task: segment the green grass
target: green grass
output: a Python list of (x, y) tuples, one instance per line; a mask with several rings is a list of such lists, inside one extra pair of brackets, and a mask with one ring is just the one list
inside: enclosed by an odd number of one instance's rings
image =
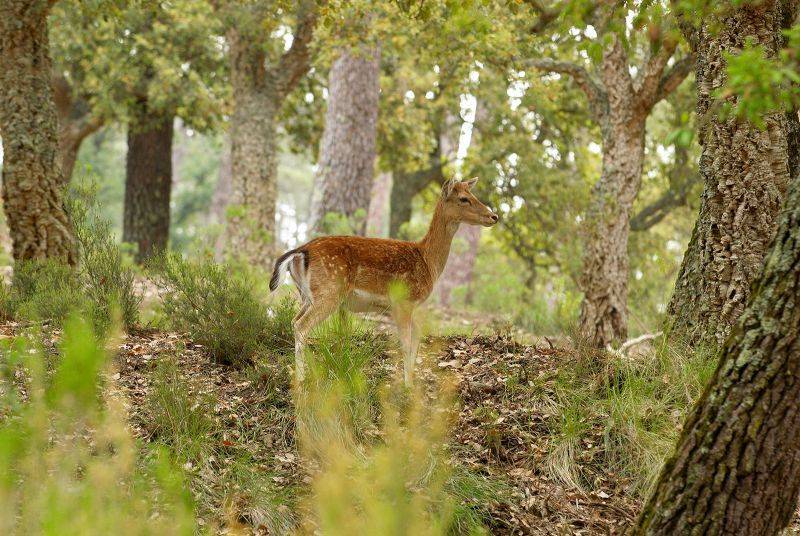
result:
[(597, 441), (589, 432), (599, 427), (602, 431), (602, 463), (605, 469), (631, 479), (635, 493), (645, 496), (651, 488), (665, 459), (670, 453), (686, 415), (713, 373), (716, 363), (714, 358), (702, 352), (694, 352), (661, 346), (647, 354), (633, 357), (610, 354), (593, 358), (579, 357), (568, 362), (558, 372), (555, 384), (555, 398), (551, 402), (554, 415), (550, 420), (552, 435), (549, 447), (548, 468), (554, 477), (567, 484), (578, 487), (584, 486), (580, 459), (584, 440)]
[(149, 417), (147, 428), (153, 439), (169, 447), (178, 462), (183, 463), (190, 462), (199, 463), (210, 455), (215, 442), (214, 425), (212, 420), (214, 400), (210, 394), (200, 397), (191, 394), (180, 373), (177, 360), (173, 358), (166, 358), (157, 363), (151, 389), (146, 401), (146, 412)]
[[(127, 427), (124, 408), (118, 399), (103, 388), (110, 369), (108, 356), (87, 322), (67, 320), (59, 353), (51, 372), (45, 372), (45, 359), (30, 341), (39, 339), (36, 333), (25, 334), (0, 349), (0, 407), (3, 417), (0, 421), (0, 533), (57, 535), (118, 533), (122, 526), (127, 534), (195, 534), (193, 502), (186, 490), (181, 471), (156, 449), (142, 459)], [(26, 376), (26, 396), (20, 396), (19, 374)]]

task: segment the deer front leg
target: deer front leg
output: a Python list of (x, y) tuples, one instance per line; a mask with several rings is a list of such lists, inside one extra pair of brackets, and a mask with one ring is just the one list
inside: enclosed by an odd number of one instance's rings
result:
[(419, 341), (418, 331), (415, 323), (413, 319), (413, 308), (408, 306), (394, 308), (393, 314), (397, 328), (403, 354), (403, 363), (404, 383), (408, 386), (412, 384), (414, 367), (416, 360)]

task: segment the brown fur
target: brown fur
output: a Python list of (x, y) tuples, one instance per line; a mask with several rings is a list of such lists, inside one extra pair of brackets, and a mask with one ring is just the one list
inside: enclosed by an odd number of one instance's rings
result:
[[(303, 347), (308, 333), (342, 304), (355, 311), (390, 310), (398, 328), (405, 355), (405, 380), (409, 383), (418, 343), (418, 339), (413, 321), (413, 309), (429, 296), (446, 263), (453, 237), (460, 223), (490, 226), (497, 222), (497, 216), (469, 191), (475, 180), (465, 182), (449, 181), (443, 186), (427, 235), (419, 242), (349, 236), (334, 236), (317, 238), (300, 247), (284, 254), (276, 263), (272, 281), (278, 281), (284, 260), (291, 258), (288, 269), (301, 291), (303, 303), (294, 323), (296, 343), (296, 374), (301, 380), (303, 372)], [(304, 284), (311, 294), (304, 292)], [(399, 286), (398, 293), (391, 290)]]

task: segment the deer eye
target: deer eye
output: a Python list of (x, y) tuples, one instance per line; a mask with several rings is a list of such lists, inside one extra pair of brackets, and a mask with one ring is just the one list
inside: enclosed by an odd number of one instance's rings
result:
[(470, 202), (469, 198), (465, 197), (460, 197), (462, 198), (459, 198), (460, 203), (465, 204), (469, 204)]

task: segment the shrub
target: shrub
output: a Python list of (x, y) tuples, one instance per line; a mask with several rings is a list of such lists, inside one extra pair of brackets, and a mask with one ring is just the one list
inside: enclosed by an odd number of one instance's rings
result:
[(187, 332), (194, 341), (205, 347), (213, 358), (224, 364), (240, 366), (250, 362), (258, 352), (283, 353), (294, 347), (291, 320), (294, 314), (294, 307), (291, 300), (285, 299), (270, 310), (254, 296), (252, 276), (245, 272), (232, 270), (227, 265), (217, 264), (210, 260), (190, 262), (175, 254), (166, 254), (153, 265), (163, 302), (164, 312), (175, 328)]
[[(66, 322), (60, 360), (51, 379), (46, 381), (42, 356), (20, 338), (11, 345), (5, 344), (0, 361), (0, 408), (4, 417), (0, 420), (0, 534), (113, 534), (121, 531), (131, 534), (193, 534), (195, 530), (193, 508), (180, 474), (163, 455), (155, 451), (143, 461), (137, 458), (136, 445), (126, 426), (124, 409), (117, 396), (104, 396), (99, 387), (108, 368), (108, 358), (87, 323), (75, 320)], [(27, 378), (24, 398), (19, 387), (19, 371), (24, 371)]]
[(92, 318), (95, 326), (101, 330), (107, 329), (113, 312), (118, 311), (124, 327), (129, 330), (135, 327), (139, 319), (139, 306), (141, 302), (141, 295), (135, 290), (133, 265), (116, 242), (109, 223), (98, 216), (93, 195), (85, 195), (83, 200), (75, 194), (68, 205), (75, 229), (80, 255), (79, 273), (84, 294), (92, 306)]
[(16, 262), (11, 288), (8, 290), (7, 305), (8, 316), (34, 320), (50, 320), (59, 325), (74, 311), (86, 312), (91, 306), (82, 292), (79, 274), (71, 267), (55, 260), (34, 260)]

